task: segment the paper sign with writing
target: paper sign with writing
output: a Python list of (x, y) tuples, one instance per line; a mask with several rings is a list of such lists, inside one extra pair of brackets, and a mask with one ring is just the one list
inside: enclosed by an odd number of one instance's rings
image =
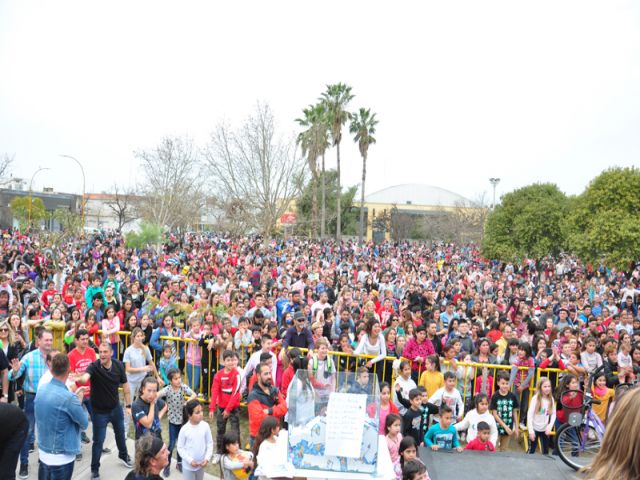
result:
[(360, 394), (333, 392), (330, 396), (327, 409), (326, 424), (326, 438), (325, 455), (355, 458), (360, 456), (366, 411), (367, 396)]

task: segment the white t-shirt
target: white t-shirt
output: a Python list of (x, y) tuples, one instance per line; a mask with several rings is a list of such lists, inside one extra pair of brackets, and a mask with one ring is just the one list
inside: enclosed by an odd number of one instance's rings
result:
[(213, 441), (209, 424), (205, 420), (195, 425), (189, 422), (182, 426), (178, 438), (177, 448), (178, 452), (183, 459), (182, 464), (184, 470), (195, 471), (200, 470), (200, 468), (194, 468), (191, 464), (192, 461), (202, 462), (206, 459), (211, 460), (213, 452)]

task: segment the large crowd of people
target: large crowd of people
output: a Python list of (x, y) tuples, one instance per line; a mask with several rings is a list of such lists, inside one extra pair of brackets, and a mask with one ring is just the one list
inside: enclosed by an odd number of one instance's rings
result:
[[(0, 419), (12, 429), (0, 432), (0, 445), (9, 445), (0, 456), (0, 472), (15, 472), (19, 458), (19, 478), (28, 478), (30, 453), (37, 450), (41, 478), (70, 478), (83, 444), (91, 444), (91, 478), (99, 478), (107, 425), (112, 424), (120, 460), (128, 468), (136, 467), (128, 479), (169, 474), (173, 464), (187, 479), (200, 478), (209, 462), (219, 460), (226, 479), (260, 477), (288, 410), (287, 396), (295, 371), (306, 370), (313, 385), (335, 372), (376, 375), (380, 386), (380, 433), (385, 435), (398, 478), (428, 478), (417, 456), (417, 448), (496, 451), (516, 448), (518, 442), (527, 442), (529, 453), (553, 449), (551, 431), (567, 420), (567, 403), (557, 401), (561, 391), (585, 389), (589, 375), (603, 365), (602, 374), (593, 380), (593, 396), (603, 401), (596, 412), (606, 422), (617, 385), (637, 383), (640, 373), (640, 263), (623, 272), (565, 257), (509, 263), (484, 259), (474, 246), (391, 242), (359, 244), (349, 241), (265, 240), (258, 237), (232, 238), (206, 233), (171, 235), (159, 249), (129, 250), (121, 234), (105, 233), (51, 247), (43, 235), (6, 231), (0, 243)], [(131, 426), (139, 443), (154, 454), (129, 456), (125, 439)], [(241, 432), (239, 410), (247, 405), (249, 429)], [(250, 443), (252, 452), (241, 450), (244, 440)], [(164, 432), (161, 419), (167, 416), (168, 428)], [(84, 432), (91, 421), (92, 439)]]

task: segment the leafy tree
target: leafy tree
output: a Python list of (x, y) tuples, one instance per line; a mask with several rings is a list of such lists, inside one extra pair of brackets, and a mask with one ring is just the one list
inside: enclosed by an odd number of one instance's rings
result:
[(560, 191), (556, 185), (546, 183), (527, 186), (504, 195), (501, 203), (489, 215), (486, 222), (482, 247), (482, 251), (485, 256), (506, 261), (528, 258), (540, 258), (546, 255), (559, 253), (565, 249), (564, 220), (568, 212), (568, 200), (564, 193)]
[(359, 149), (362, 159), (362, 173), (361, 196), (360, 208), (359, 231), (359, 242), (362, 243), (365, 230), (364, 217), (364, 203), (365, 193), (366, 171), (366, 165), (368, 154), (368, 149), (370, 145), (376, 143), (375, 134), (378, 121), (374, 112), (372, 115), (370, 109), (360, 108), (358, 112), (352, 115), (352, 121), (350, 125), (350, 133), (354, 135), (354, 141), (358, 143)]
[(60, 208), (53, 211), (52, 218), (58, 222), (63, 232), (67, 235), (76, 235), (80, 233), (82, 228), (82, 219), (81, 215), (68, 209)]
[(340, 241), (341, 233), (341, 216), (342, 212), (341, 203), (341, 195), (342, 191), (341, 187), (340, 144), (342, 136), (342, 126), (349, 120), (351, 115), (347, 110), (347, 106), (354, 96), (351, 92), (351, 87), (339, 82), (338, 84), (328, 85), (326, 90), (321, 96), (320, 100), (326, 109), (328, 122), (331, 133), (333, 144), (336, 148), (337, 162), (337, 196), (336, 209), (337, 223), (336, 238)]
[(164, 234), (164, 226), (155, 224), (142, 223), (138, 232), (133, 231), (126, 234), (125, 239), (126, 246), (130, 248), (142, 249), (151, 245), (157, 246), (162, 242)]
[[(357, 187), (353, 186), (343, 190), (341, 197), (341, 230), (348, 235), (356, 235), (357, 214), (353, 206), (353, 201), (356, 195)], [(305, 186), (296, 205), (298, 214), (297, 225), (297, 233), (306, 235), (310, 235), (312, 195), (313, 189), (309, 182)], [(337, 172), (332, 169), (327, 171), (325, 176), (327, 196), (327, 207), (329, 211), (336, 211), (337, 207)], [(335, 234), (337, 225), (337, 215), (331, 215), (327, 220), (327, 234), (331, 235)]]
[(591, 181), (585, 191), (571, 202), (571, 211), (567, 220), (570, 249), (584, 261), (596, 263), (604, 262), (607, 266), (627, 271), (640, 256), (640, 170), (636, 168), (612, 168), (605, 171)]
[(35, 198), (31, 196), (24, 196), (20, 197), (15, 197), (9, 204), (13, 216), (18, 220), (21, 229), (40, 222), (46, 218), (47, 214), (43, 201), (39, 198)]

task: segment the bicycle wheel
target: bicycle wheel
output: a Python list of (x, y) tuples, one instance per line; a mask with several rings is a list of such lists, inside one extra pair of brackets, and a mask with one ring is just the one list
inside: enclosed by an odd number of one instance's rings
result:
[(575, 427), (568, 424), (564, 424), (558, 429), (556, 437), (558, 452), (562, 461), (574, 470), (578, 470), (591, 464), (594, 458), (599, 451), (601, 446), (601, 440), (593, 426), (580, 425)]

